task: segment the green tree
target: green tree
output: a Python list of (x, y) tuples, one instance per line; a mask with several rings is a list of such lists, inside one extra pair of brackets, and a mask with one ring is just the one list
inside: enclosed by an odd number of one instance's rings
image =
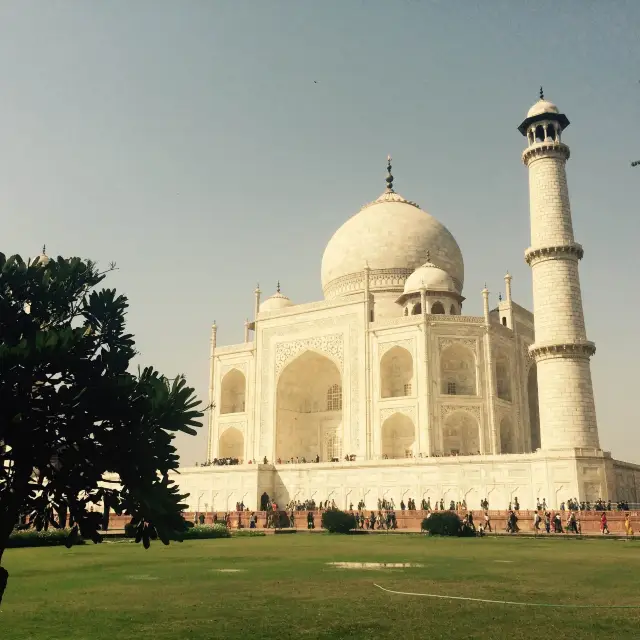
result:
[[(108, 525), (108, 510), (131, 515), (138, 539), (147, 548), (156, 537), (166, 544), (191, 526), (182, 517), (184, 495), (180, 495), (168, 473), (178, 467), (178, 456), (173, 441), (177, 431), (194, 435), (203, 415), (193, 391), (181, 376), (171, 382), (149, 366), (135, 375), (129, 372), (131, 360), (136, 354), (133, 337), (125, 331), (127, 299), (111, 289), (95, 289), (107, 275), (92, 262), (77, 258), (50, 260), (45, 255), (26, 264), (20, 256), (7, 257), (0, 253), (0, 603), (9, 577), (1, 563), (8, 539), (19, 519), (26, 519), (37, 530), (72, 526), (69, 547), (78, 536), (99, 542)], [(92, 510), (101, 503), (104, 509)]]

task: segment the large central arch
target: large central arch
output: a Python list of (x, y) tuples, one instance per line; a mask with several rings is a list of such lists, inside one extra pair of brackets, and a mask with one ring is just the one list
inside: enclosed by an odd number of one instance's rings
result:
[(318, 455), (324, 460), (342, 456), (342, 439), (343, 435), (342, 422), (342, 382), (340, 372), (332, 360), (314, 351), (306, 351), (286, 366), (278, 381), (276, 395), (276, 436), (275, 457), (283, 461), (304, 458), (309, 461)]

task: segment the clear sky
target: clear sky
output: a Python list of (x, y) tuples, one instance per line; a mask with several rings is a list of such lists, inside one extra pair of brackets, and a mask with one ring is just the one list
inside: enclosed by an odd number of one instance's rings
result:
[[(120, 266), (107, 282), (130, 298), (129, 326), (136, 335), (141, 364), (153, 364), (169, 377), (184, 372), (206, 402), (210, 325), (217, 320), (219, 345), (242, 342), (244, 318), (252, 313), (255, 282), (269, 295), (280, 279), (283, 290), (295, 303), (321, 299), (320, 266), (325, 243), (344, 221), (383, 190), (386, 154), (393, 154), (397, 190), (442, 221), (459, 241), (465, 260), (465, 313), (480, 315), (482, 285), (486, 279), (495, 304), (507, 268), (513, 275), (514, 299), (531, 309), (531, 276), (522, 254), (529, 244), (528, 177), (519, 157), (525, 142), (516, 129), (542, 86), (572, 122), (564, 138), (573, 151), (568, 170), (576, 236), (586, 249), (581, 271), (588, 336), (597, 343), (593, 372), (602, 445), (624, 459), (640, 462), (640, 405), (632, 401), (638, 391), (640, 238), (640, 167), (631, 170), (629, 161), (640, 158), (640, 4), (639, 0), (514, 2), (510, 0), (227, 0), (113, 0), (109, 2), (2, 0), (0, 7), (0, 203), (3, 253), (34, 256), (45, 242), (50, 255), (77, 255)], [(205, 427), (197, 437), (179, 440), (184, 464), (205, 459)]]

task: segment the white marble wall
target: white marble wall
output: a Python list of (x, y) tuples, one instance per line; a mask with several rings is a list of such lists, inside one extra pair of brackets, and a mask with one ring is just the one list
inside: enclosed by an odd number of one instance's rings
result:
[[(260, 494), (265, 490), (282, 506), (290, 500), (334, 500), (341, 509), (364, 498), (367, 508), (375, 508), (379, 498), (393, 498), (398, 505), (401, 499), (413, 498), (419, 504), (423, 497), (430, 497), (432, 505), (439, 499), (459, 501), (465, 499), (470, 507), (479, 508), (479, 501), (486, 496), (492, 509), (505, 509), (516, 495), (523, 509), (533, 507), (538, 499), (545, 499), (550, 507), (556, 508), (570, 497), (584, 500), (633, 498), (640, 487), (640, 466), (620, 463), (594, 450), (577, 450), (568, 452), (525, 454), (502, 456), (481, 456), (332, 463), (281, 465), (246, 465), (231, 467), (184, 468), (175, 478), (183, 492), (191, 493), (188, 499), (189, 510), (204, 510), (205, 504), (217, 510), (231, 509), (241, 499), (250, 510), (258, 507)], [(621, 487), (616, 488), (616, 477)]]

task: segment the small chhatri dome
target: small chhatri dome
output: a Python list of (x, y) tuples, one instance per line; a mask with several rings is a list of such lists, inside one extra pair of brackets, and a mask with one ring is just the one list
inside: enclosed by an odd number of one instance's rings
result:
[(429, 251), (427, 251), (427, 262), (418, 268), (407, 278), (404, 288), (404, 294), (417, 293), (423, 288), (429, 291), (448, 291), (460, 293), (457, 288), (453, 279), (448, 273), (431, 262), (429, 258)]
[(293, 302), (281, 292), (280, 283), (278, 280), (275, 294), (266, 299), (260, 304), (259, 311), (262, 312), (278, 310), (293, 306)]
[(547, 113), (551, 113), (558, 114), (559, 110), (557, 106), (553, 103), (545, 99), (541, 99), (533, 105), (529, 110), (527, 114), (527, 118), (532, 117)]
[(34, 262), (37, 261), (40, 265), (44, 266), (48, 264), (50, 262), (50, 258), (47, 256), (46, 251), (46, 245), (43, 245), (41, 255), (37, 256)]
[(540, 91), (540, 99), (530, 108), (524, 121), (519, 125), (518, 129), (524, 137), (527, 135), (527, 130), (531, 125), (540, 121), (553, 121), (558, 123), (563, 131), (571, 124), (565, 114), (560, 113), (559, 109), (555, 104), (544, 98), (544, 93), (541, 86)]

